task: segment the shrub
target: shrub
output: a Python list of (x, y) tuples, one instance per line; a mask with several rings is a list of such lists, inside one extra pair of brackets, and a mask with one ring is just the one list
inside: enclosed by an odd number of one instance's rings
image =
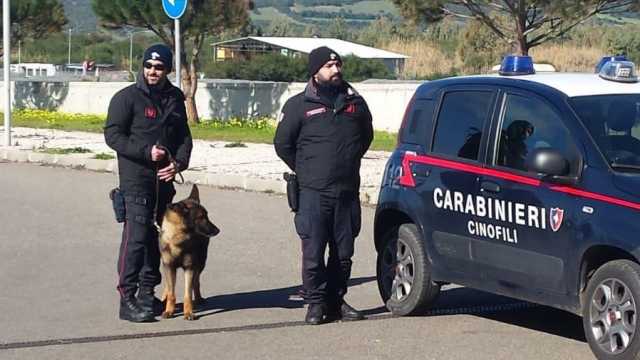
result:
[(395, 77), (383, 62), (375, 59), (363, 59), (352, 56), (348, 56), (342, 59), (344, 63), (343, 74), (344, 79), (350, 82), (357, 82), (369, 79), (395, 79)]
[(306, 78), (306, 59), (289, 57), (277, 54), (267, 54), (256, 56), (249, 60), (235, 60), (219, 62), (207, 65), (203, 70), (208, 78), (238, 79), (262, 81), (270, 81), (291, 82)]

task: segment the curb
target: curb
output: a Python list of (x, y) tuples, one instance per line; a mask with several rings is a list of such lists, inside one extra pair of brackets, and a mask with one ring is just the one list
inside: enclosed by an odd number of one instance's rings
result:
[[(117, 173), (117, 163), (116, 159), (108, 160), (91, 159), (82, 154), (55, 155), (24, 150), (0, 148), (0, 160), (24, 163), (36, 163), (76, 169), (82, 169), (97, 172)], [(224, 175), (191, 170), (185, 170), (182, 174), (186, 182), (213, 187), (279, 194), (286, 194), (286, 182), (282, 180), (265, 179), (236, 175)], [(379, 187), (361, 187), (360, 194), (361, 203), (369, 205), (377, 205)]]

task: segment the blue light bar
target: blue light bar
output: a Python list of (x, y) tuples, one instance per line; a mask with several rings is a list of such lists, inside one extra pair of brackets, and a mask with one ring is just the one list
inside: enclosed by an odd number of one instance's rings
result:
[(500, 75), (507, 76), (524, 75), (535, 74), (532, 58), (529, 56), (520, 56), (508, 55), (503, 58), (499, 72)]
[(629, 83), (634, 83), (638, 81), (638, 78), (636, 74), (635, 63), (628, 61), (607, 61), (602, 67), (599, 73), (599, 76), (604, 79), (618, 82)]
[(602, 68), (607, 62), (614, 61), (628, 61), (628, 59), (623, 55), (617, 55), (613, 56), (606, 56), (602, 57), (598, 63), (595, 68), (595, 73), (600, 73), (600, 72)]

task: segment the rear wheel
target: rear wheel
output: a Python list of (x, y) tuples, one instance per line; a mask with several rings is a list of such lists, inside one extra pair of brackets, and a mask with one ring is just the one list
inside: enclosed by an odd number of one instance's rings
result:
[(583, 306), (583, 325), (586, 337), (591, 349), (598, 359), (640, 359), (640, 335), (638, 329), (638, 307), (640, 299), (640, 265), (628, 260), (615, 260), (607, 263), (598, 269), (589, 281), (585, 294), (585, 302)]
[(435, 300), (441, 287), (431, 280), (431, 265), (426, 255), (424, 243), (417, 228), (414, 224), (402, 224), (386, 233), (383, 238), (384, 246), (378, 253), (377, 264), (377, 278), (378, 286), (381, 296), (387, 307), (394, 315), (413, 315), (423, 313)]

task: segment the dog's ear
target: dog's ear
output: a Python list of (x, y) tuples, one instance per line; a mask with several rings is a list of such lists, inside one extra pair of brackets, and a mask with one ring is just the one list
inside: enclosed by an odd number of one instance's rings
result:
[(199, 195), (199, 191), (197, 186), (195, 185), (197, 184), (193, 184), (192, 190), (188, 198), (197, 202), (198, 203), (200, 202)]

